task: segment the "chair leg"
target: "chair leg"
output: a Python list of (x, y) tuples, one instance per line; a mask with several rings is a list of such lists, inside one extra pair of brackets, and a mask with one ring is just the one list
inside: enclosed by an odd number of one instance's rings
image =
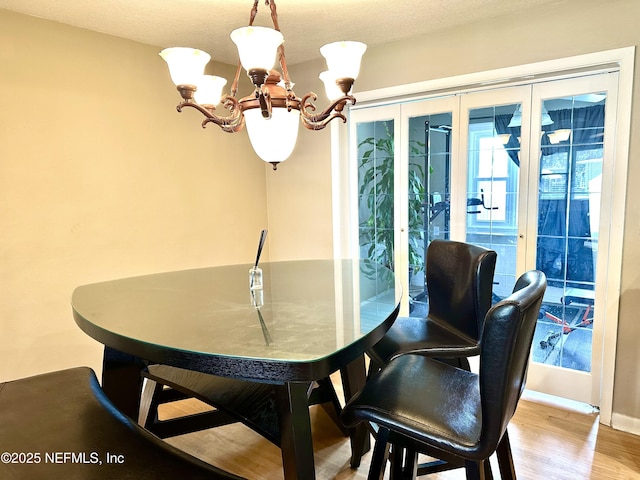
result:
[(465, 464), (466, 476), (467, 480), (488, 480), (485, 475), (486, 469), (485, 471), (484, 461), (478, 462), (471, 461), (466, 459)]
[(501, 478), (504, 480), (516, 480), (516, 476), (510, 444), (507, 430), (504, 434), (496, 450)]
[(482, 467), (484, 471), (484, 479), (487, 480), (493, 480), (493, 478), (491, 466), (489, 458), (485, 459), (487, 460), (482, 461)]
[(383, 480), (386, 465), (389, 455), (389, 445), (388, 441), (390, 433), (388, 429), (380, 427), (378, 430), (373, 452), (368, 476), (368, 480)]
[(402, 474), (402, 480), (415, 480), (417, 476), (418, 466), (418, 453), (415, 449), (411, 448), (407, 448), (405, 455), (405, 461)]
[(390, 469), (390, 475), (389, 480), (402, 480), (404, 457), (405, 452), (404, 448), (394, 444), (392, 444), (391, 448), (391, 452), (389, 457)]

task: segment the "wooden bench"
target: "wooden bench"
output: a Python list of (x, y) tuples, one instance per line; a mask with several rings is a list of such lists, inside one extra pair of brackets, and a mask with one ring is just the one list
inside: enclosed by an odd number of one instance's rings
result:
[(93, 371), (86, 366), (0, 383), (0, 478), (4, 480), (48, 480), (57, 478), (66, 480), (175, 479), (242, 480), (242, 478), (207, 464), (171, 446), (143, 429), (119, 411), (104, 394)]

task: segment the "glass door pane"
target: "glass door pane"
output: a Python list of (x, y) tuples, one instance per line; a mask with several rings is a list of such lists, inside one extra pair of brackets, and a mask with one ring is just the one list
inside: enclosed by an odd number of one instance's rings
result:
[(458, 118), (453, 112), (459, 105), (459, 99), (451, 96), (399, 105), (366, 108), (350, 112), (351, 154), (358, 159), (352, 174), (358, 181), (351, 186), (358, 193), (358, 227), (357, 252), (360, 258), (369, 258), (394, 270), (403, 290), (400, 315), (427, 316), (427, 300), (425, 281), (425, 260), (428, 243), (434, 238), (450, 238), (450, 187), (454, 120)]
[(540, 146), (538, 217), (538, 232), (535, 267), (547, 274), (548, 284), (533, 346), (533, 361), (589, 373), (591, 369), (596, 270), (602, 185), (606, 92), (597, 92), (586, 95), (573, 95), (543, 100), (541, 111), (543, 116)]
[(355, 132), (357, 152), (358, 232), (359, 258), (367, 258), (393, 269), (395, 268), (395, 207), (394, 188), (396, 180), (395, 168), (394, 127), (396, 121), (392, 118), (357, 122)]
[(482, 246), (497, 251), (497, 261), (494, 279), (494, 302), (510, 294), (516, 279), (517, 265), (518, 219), (520, 168), (520, 151), (522, 106), (519, 102), (510, 104), (490, 106), (469, 109), (468, 120), (467, 160), (468, 164), (466, 218), (466, 242)]
[(426, 249), (433, 238), (450, 239), (450, 184), (452, 129), (452, 112), (408, 117), (408, 171), (407, 186), (408, 236), (410, 315), (415, 316), (427, 316), (428, 306), (425, 276)]

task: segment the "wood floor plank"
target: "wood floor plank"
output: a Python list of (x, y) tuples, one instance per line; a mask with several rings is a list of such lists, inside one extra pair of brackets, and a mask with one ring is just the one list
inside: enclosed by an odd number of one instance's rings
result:
[[(640, 436), (624, 433), (599, 424), (597, 412), (586, 412), (565, 409), (536, 401), (522, 399), (509, 428), (515, 466), (519, 480), (640, 480)], [(239, 423), (169, 439), (170, 443), (208, 462), (253, 480), (283, 480), (280, 449)], [(349, 466), (350, 449), (349, 442), (320, 407), (311, 407), (311, 412), (317, 479), (354, 480), (366, 480), (371, 452), (364, 457), (361, 465), (356, 471)], [(161, 414), (169, 416), (195, 412), (207, 407), (194, 400), (185, 400), (178, 405), (164, 406)], [(430, 480), (464, 480), (464, 471), (458, 470), (431, 475)], [(492, 458), (493, 471), (497, 472), (497, 462)]]

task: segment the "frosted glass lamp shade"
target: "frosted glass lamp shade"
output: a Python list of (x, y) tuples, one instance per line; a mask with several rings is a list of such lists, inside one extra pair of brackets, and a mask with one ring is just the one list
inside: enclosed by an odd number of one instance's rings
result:
[(521, 105), (518, 105), (507, 127), (513, 128), (518, 127), (520, 127), (522, 122), (522, 109)]
[(569, 140), (571, 133), (571, 129), (561, 129), (548, 133), (549, 141), (550, 139), (551, 144), (557, 144), (561, 142)]
[(336, 77), (329, 71), (325, 71), (319, 74), (319, 78), (323, 81), (325, 88), (326, 94), (329, 100), (334, 100), (339, 98), (343, 96), (343, 93), (339, 87), (336, 83)]
[(197, 89), (194, 95), (195, 101), (201, 105), (215, 105), (219, 103), (222, 95), (222, 90), (228, 81), (221, 77), (209, 75), (202, 75), (196, 85)]
[(271, 28), (250, 26), (236, 29), (231, 32), (230, 37), (237, 47), (241, 63), (247, 72), (253, 69), (259, 69), (268, 71), (273, 68), (275, 62), (278, 47), (283, 43), (284, 39), (283, 35), (277, 30)]
[(181, 47), (174, 47), (165, 49), (160, 52), (160, 56), (167, 62), (172, 80), (176, 86), (181, 85), (196, 85), (201, 76), (203, 75), (205, 66), (210, 61), (210, 55), (203, 51), (191, 48)]
[(541, 125), (545, 126), (550, 125), (554, 123), (549, 114), (544, 104), (542, 106)]
[[(522, 106), (518, 105), (507, 127), (520, 127), (522, 123)], [(545, 106), (542, 104), (541, 121), (541, 125), (544, 126), (550, 125), (554, 123), (549, 114)]]
[(571, 133), (571, 129), (560, 129), (555, 131), (557, 137), (559, 141), (565, 141), (569, 140)]
[(360, 42), (348, 41), (339, 41), (322, 46), (320, 50), (321, 54), (325, 57), (327, 63), (328, 69), (335, 78), (351, 78), (356, 79), (360, 69), (361, 59), (367, 48), (366, 44)]
[(293, 109), (289, 111), (285, 108), (274, 108), (270, 119), (264, 119), (259, 108), (244, 111), (247, 132), (254, 150), (260, 158), (269, 163), (277, 163), (285, 161), (292, 153), (296, 143), (300, 123), (299, 119), (300, 111)]
[(499, 140), (501, 146), (503, 145), (507, 145), (510, 139), (511, 135), (512, 134), (507, 133), (505, 134), (501, 134), (497, 135), (497, 137)]

